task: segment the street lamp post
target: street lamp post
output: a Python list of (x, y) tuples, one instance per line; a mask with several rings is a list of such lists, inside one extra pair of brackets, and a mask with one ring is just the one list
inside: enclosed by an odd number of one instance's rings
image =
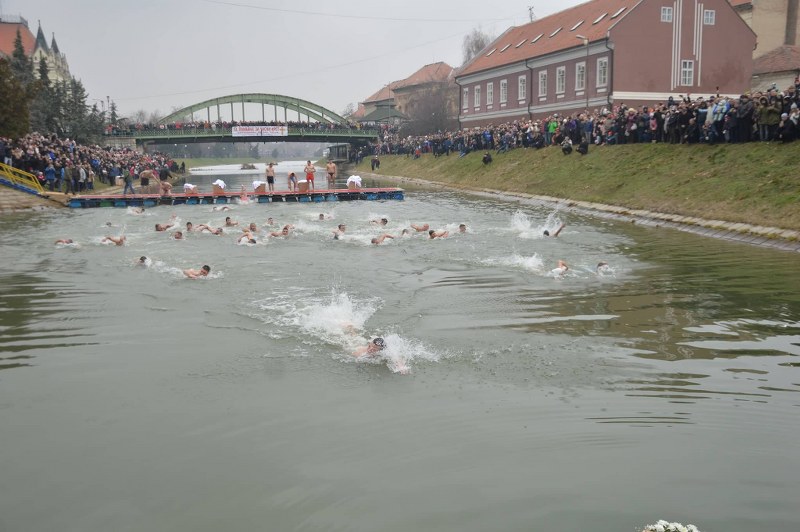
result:
[(586, 57), (584, 65), (584, 90), (586, 97), (586, 111), (588, 114), (589, 106), (589, 87), (588, 72), (589, 50), (589, 39), (585, 36), (577, 34), (574, 36), (578, 39), (581, 39), (586, 50)]

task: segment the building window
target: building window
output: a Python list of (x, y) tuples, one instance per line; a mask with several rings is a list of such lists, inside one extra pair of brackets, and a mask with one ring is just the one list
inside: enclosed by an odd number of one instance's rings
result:
[(693, 86), (694, 60), (681, 60), (681, 86)]
[(608, 58), (601, 58), (597, 60), (597, 70), (596, 87), (606, 87), (608, 83)]
[(556, 71), (556, 94), (562, 94), (565, 92), (566, 80), (566, 71), (565, 67), (558, 67)]
[(501, 80), (500, 83), (500, 103), (504, 105), (507, 101), (507, 80)]
[(474, 106), (475, 108), (479, 108), (481, 103), (481, 87), (479, 86), (475, 86), (474, 89)]
[(543, 97), (547, 96), (547, 71), (539, 71), (539, 97)]
[(715, 10), (704, 10), (703, 19), (704, 26), (705, 25), (715, 25)]
[(576, 64), (575, 87), (575, 91), (580, 91), (585, 90), (586, 86), (586, 64), (583, 62)]
[(522, 101), (527, 99), (527, 88), (526, 81), (527, 81), (525, 76), (520, 76), (518, 79), (518, 100)]
[(487, 94), (486, 95), (486, 102), (487, 106), (491, 106), (493, 103), (493, 84), (494, 83), (490, 82), (486, 85)]
[(673, 8), (671, 7), (661, 7), (661, 22), (671, 23), (673, 20)]
[(468, 109), (469, 103), (469, 89), (464, 87), (463, 92), (462, 105), (462, 109), (466, 111)]

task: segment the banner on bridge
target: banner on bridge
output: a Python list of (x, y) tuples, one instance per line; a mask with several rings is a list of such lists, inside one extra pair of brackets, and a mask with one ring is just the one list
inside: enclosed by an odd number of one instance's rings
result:
[(282, 136), (288, 136), (288, 126), (234, 126), (232, 129), (232, 136), (235, 137)]

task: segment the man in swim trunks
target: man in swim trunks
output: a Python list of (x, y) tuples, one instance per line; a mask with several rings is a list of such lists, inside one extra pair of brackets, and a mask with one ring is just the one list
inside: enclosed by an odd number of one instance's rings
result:
[(297, 190), (297, 180), (296, 176), (294, 172), (292, 172), (288, 174), (288, 176), (287, 181), (289, 190), (293, 192)]
[(188, 269), (182, 270), (185, 276), (191, 279), (197, 279), (201, 277), (207, 276), (210, 272), (210, 268), (208, 265), (204, 265), (201, 269), (197, 270), (198, 269)]
[(443, 230), (441, 231), (429, 230), (428, 235), (429, 233), (429, 239), (442, 238), (446, 237), (449, 235), (449, 231)]
[(315, 190), (314, 182), (314, 178), (316, 169), (309, 159), (304, 169), (305, 174), (306, 172), (306, 180), (308, 184), (310, 190)]
[(371, 238), (371, 243), (375, 245), (379, 245), (380, 244), (387, 238), (391, 239), (395, 238), (391, 235), (385, 233), (381, 235), (372, 239)]
[(329, 160), (326, 166), (326, 171), (328, 175), (328, 189), (335, 189), (335, 182), (337, 171), (337, 167), (334, 162)]
[(275, 170), (272, 162), (270, 162), (267, 167), (265, 172), (269, 191), (272, 192), (274, 191)]

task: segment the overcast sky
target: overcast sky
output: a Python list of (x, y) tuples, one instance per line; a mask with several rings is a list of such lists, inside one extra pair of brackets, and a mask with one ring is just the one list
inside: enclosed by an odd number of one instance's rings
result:
[(215, 97), (246, 92), (274, 93), (303, 98), (340, 113), (348, 104), (362, 101), (391, 81), (405, 78), (425, 64), (443, 61), (456, 68), (462, 61), (462, 40), (475, 26), (495, 37), (511, 26), (529, 22), (528, 6), (533, 6), (534, 15), (539, 18), (582, 2), (578, 0), (544, 1), (434, 0), (407, 0), (396, 2), (369, 0), (324, 1), (311, 0), (0, 0), (2, 14), (26, 17), (35, 36), (39, 20), (49, 42), (54, 32), (60, 51), (66, 54), (72, 75), (82, 80), (93, 104), (109, 97), (117, 103), (121, 116), (128, 116), (139, 110), (168, 112)]

